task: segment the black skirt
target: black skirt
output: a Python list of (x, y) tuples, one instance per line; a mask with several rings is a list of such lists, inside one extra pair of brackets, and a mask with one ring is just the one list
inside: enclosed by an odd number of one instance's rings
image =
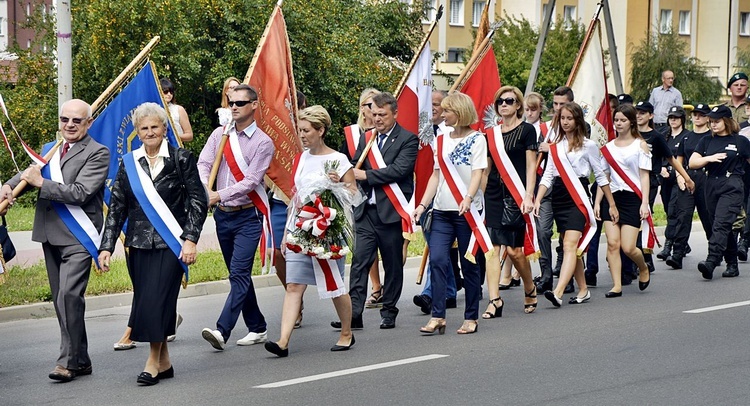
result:
[(139, 249), (130, 247), (128, 257), (128, 268), (133, 286), (133, 299), (130, 318), (128, 325), (132, 328), (131, 340), (141, 342), (164, 342), (167, 336), (175, 334), (177, 300), (183, 273), (183, 269), (178, 258), (168, 249)]
[[(551, 194), (551, 205), (555, 222), (559, 233), (569, 230), (582, 232), (586, 225), (586, 219), (584, 215), (577, 206), (570, 193), (565, 186), (564, 182), (561, 177), (555, 177)], [(589, 199), (588, 182), (588, 178), (578, 178), (587, 194), (586, 199)]]
[[(640, 212), (641, 200), (634, 192), (626, 191), (618, 191), (613, 193), (613, 196), (619, 215), (618, 225), (628, 225), (639, 229), (641, 225)], [(603, 197), (600, 208), (600, 216), (603, 221), (612, 221), (609, 212), (609, 202)]]

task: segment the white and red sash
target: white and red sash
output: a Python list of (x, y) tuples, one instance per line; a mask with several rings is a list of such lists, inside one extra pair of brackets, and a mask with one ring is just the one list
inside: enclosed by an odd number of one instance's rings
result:
[[(607, 145), (605, 145), (601, 148), (602, 154), (607, 161), (609, 165), (623, 180), (633, 191), (639, 199), (643, 200), (643, 194), (639, 185), (640, 183), (640, 179), (633, 179), (621, 168), (608, 149)], [(652, 216), (649, 208), (649, 216), (644, 220), (642, 220), (641, 231), (641, 241), (644, 252), (648, 253), (652, 253), (654, 248), (657, 244), (660, 246), (654, 227)]]
[[(402, 228), (404, 238), (410, 240), (414, 232), (412, 222), (410, 215), (414, 210), (414, 200), (408, 201), (397, 183), (390, 183), (381, 187), (401, 218)], [(372, 169), (382, 169), (387, 167), (377, 144), (377, 142), (373, 142), (367, 157)], [(371, 138), (377, 136), (373, 130), (365, 134), (365, 141), (369, 142)]]
[[(311, 256), (316, 284), (320, 298), (322, 299), (338, 297), (347, 293), (348, 289), (339, 273), (337, 260), (331, 259), (322, 259)], [(302, 171), (304, 168), (306, 159), (309, 153), (299, 153), (294, 159), (293, 164), (293, 180), (292, 189), (294, 194), (298, 193), (296, 186), (301, 180)], [(291, 220), (293, 225), (297, 226), (295, 220)], [(299, 199), (292, 199), (294, 201)]]
[(585, 219), (585, 225), (580, 239), (578, 245), (577, 254), (580, 255), (587, 250), (589, 243), (597, 231), (595, 215), (592, 206), (585, 189), (579, 180), (566, 154), (566, 149), (562, 143), (555, 143), (550, 145), (550, 157), (554, 163), (566, 188), (576, 205), (583, 215)]
[[(494, 162), (503, 180), (504, 185), (510, 192), (519, 208), (522, 207), (523, 199), (526, 193), (526, 189), (519, 175), (516, 171), (504, 147), (504, 141), (502, 137), (501, 126), (496, 126), (491, 128), (487, 129), (487, 141), (490, 152)], [(524, 214), (524, 218), (526, 222), (526, 235), (524, 239), (524, 253), (527, 257), (536, 258), (539, 254), (536, 224), (529, 214)]]
[[(248, 195), (254, 205), (264, 215), (263, 224), (263, 231), (261, 235), (260, 242), (261, 263), (263, 268), (263, 274), (267, 273), (266, 265), (267, 251), (267, 245), (266, 238), (274, 239), (271, 232), (272, 228), (270, 221), (270, 207), (263, 183), (261, 181)], [(249, 173), (249, 165), (245, 160), (241, 153), (238, 136), (236, 131), (229, 134), (228, 142), (227, 142), (223, 151), (223, 155), (232, 174), (237, 182), (242, 181), (245, 177), (245, 173)], [(275, 255), (271, 255), (271, 263)]]
[[(468, 187), (463, 181), (455, 166), (450, 159), (450, 152), (446, 152), (443, 147), (444, 137), (449, 136), (444, 134), (439, 134), (436, 139), (437, 145), (437, 158), (441, 173), (445, 180), (448, 187), (458, 206), (460, 206), (465, 197), (468, 193)], [(465, 255), (466, 258), (475, 264), (475, 259), (477, 244), (485, 254), (490, 255), (492, 251), (492, 243), (482, 217), (476, 208), (472, 203), (470, 210), (463, 214), (472, 231), (472, 237)]]
[(355, 156), (358, 147), (361, 134), (360, 133), (360, 128), (358, 124), (354, 124), (344, 128), (345, 140), (349, 157), (352, 158)]

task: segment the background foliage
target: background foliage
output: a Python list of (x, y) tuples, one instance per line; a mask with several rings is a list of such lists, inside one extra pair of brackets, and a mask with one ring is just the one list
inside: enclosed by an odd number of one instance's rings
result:
[(662, 85), (661, 74), (664, 70), (672, 70), (675, 75), (674, 85), (682, 94), (685, 104), (694, 104), (699, 102), (708, 103), (716, 103), (722, 95), (723, 87), (716, 79), (709, 77), (709, 71), (704, 62), (689, 56), (689, 44), (676, 33), (671, 33), (654, 35), (648, 33), (631, 55), (631, 74), (630, 78), (631, 94), (635, 101), (648, 100), (651, 90)]

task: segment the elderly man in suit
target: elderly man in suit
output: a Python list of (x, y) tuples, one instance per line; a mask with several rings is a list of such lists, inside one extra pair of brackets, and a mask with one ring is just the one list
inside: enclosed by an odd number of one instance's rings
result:
[[(27, 182), (29, 186), (38, 189), (38, 195), (32, 235), (32, 240), (42, 244), (52, 296), (61, 332), (60, 354), (55, 368), (49, 375), (50, 379), (67, 382), (80, 375), (92, 374), (92, 366), (87, 349), (88, 345), (84, 320), (85, 304), (84, 294), (88, 283), (93, 257), (97, 255), (99, 236), (103, 223), (103, 197), (110, 156), (108, 149), (91, 138), (87, 133), (92, 120), (91, 106), (81, 100), (71, 100), (64, 103), (60, 109), (59, 128), (64, 141), (44, 168), (33, 165), (7, 182), (0, 191), (0, 201), (8, 200), (13, 203), (12, 190), (22, 181)], [(54, 143), (44, 145), (43, 152), (49, 151)]]
[[(419, 139), (396, 123), (398, 111), (396, 98), (389, 93), (382, 93), (373, 97), (372, 114), (377, 135), (370, 154), (380, 153), (383, 165), (373, 165), (374, 157), (367, 156), (361, 169), (354, 169), (354, 175), (367, 197), (366, 201), (354, 210), (355, 226), (355, 245), (350, 276), (350, 293), (352, 300), (352, 328), (359, 329), (363, 328), (362, 314), (366, 295), (368, 271), (379, 249), (385, 273), (383, 292), (383, 306), (381, 310), (381, 330), (394, 328), (398, 310), (396, 306), (402, 292), (403, 278), (403, 234), (401, 210), (397, 210), (397, 199), (391, 200), (395, 194), (402, 193), (407, 202), (411, 199), (413, 192), (413, 173), (418, 150)], [(367, 143), (363, 135), (354, 158), (355, 162), (359, 160)], [(338, 327), (339, 323), (334, 321), (333, 326)]]

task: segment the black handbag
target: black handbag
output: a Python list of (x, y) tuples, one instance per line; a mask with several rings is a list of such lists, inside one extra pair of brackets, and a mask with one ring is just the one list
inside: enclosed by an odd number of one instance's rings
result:
[(503, 210), (501, 222), (502, 226), (510, 228), (521, 228), (525, 227), (526, 222), (522, 213), (520, 209), (512, 196), (507, 196), (503, 198)]
[(432, 219), (433, 215), (433, 210), (431, 206), (427, 211), (423, 213), (420, 224), (423, 232), (428, 232), (428, 234), (431, 230)]
[(0, 225), (0, 243), (2, 246), (2, 253), (4, 261), (7, 262), (13, 259), (16, 255), (16, 250), (10, 238), (7, 230), (7, 226), (5, 216), (2, 216), (2, 225)]

